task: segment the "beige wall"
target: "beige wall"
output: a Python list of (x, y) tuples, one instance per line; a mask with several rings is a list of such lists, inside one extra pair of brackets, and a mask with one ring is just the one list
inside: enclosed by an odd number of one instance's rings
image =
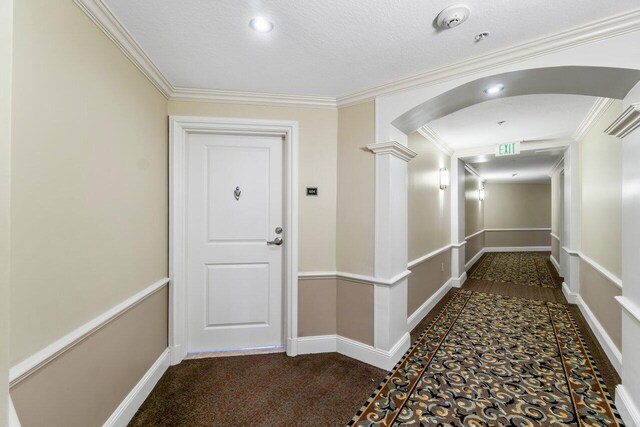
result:
[(166, 286), (57, 357), (52, 361), (11, 388), (11, 394), (23, 427), (81, 427), (102, 425), (167, 347), (168, 287)]
[(484, 211), (485, 207), (485, 202), (479, 201), (479, 189), (482, 185), (481, 181), (474, 175), (466, 171), (465, 172), (465, 237), (473, 234), (481, 230), (485, 227)]
[(520, 228), (551, 228), (551, 184), (495, 183), (485, 183), (486, 192), (484, 206), (484, 228), (489, 229)]
[(447, 250), (421, 263), (411, 267), (411, 273), (408, 278), (408, 294), (407, 315), (410, 316), (451, 278), (451, 251)]
[(608, 279), (582, 259), (580, 262), (580, 295), (598, 320), (619, 350), (621, 350), (622, 334), (622, 310), (620, 306), (614, 298), (622, 294), (622, 290), (615, 285)]
[[(298, 179), (299, 213), (299, 241), (298, 265), (300, 271), (336, 271), (336, 189), (337, 111), (329, 109), (260, 106), (219, 103), (169, 101), (168, 106), (169, 115), (232, 117), (298, 121), (299, 125), (299, 175)], [(306, 197), (306, 187), (318, 187), (319, 197)]]
[(338, 183), (336, 216), (337, 220), (337, 271), (368, 275), (374, 275), (374, 178), (375, 156), (363, 147), (374, 142), (375, 121), (374, 112), (374, 101), (354, 106), (338, 109), (338, 163), (337, 178)]
[(409, 259), (413, 260), (451, 243), (450, 232), (450, 187), (444, 190), (440, 190), (440, 167), (449, 169), (450, 158), (419, 133), (415, 132), (409, 136), (408, 142), (410, 149), (417, 153), (416, 157), (408, 163), (408, 249)]
[[(465, 251), (465, 263), (467, 263), (473, 259), (485, 246), (485, 233), (479, 233), (474, 236), (470, 238), (464, 239), (466, 240)], [(468, 266), (472, 268), (472, 265)]]
[(580, 142), (579, 147), (581, 178), (581, 250), (616, 276), (621, 277), (621, 225), (622, 193), (622, 140), (605, 134), (604, 129), (610, 125), (622, 111), (621, 101), (614, 101), (600, 119), (590, 130)]
[(358, 341), (365, 344), (374, 345), (374, 286), (371, 284), (341, 279), (337, 279), (337, 331), (338, 335)]
[(166, 99), (72, 1), (22, 0), (15, 5), (13, 104), (11, 290), (11, 363), (17, 363), (161, 278), (167, 276), (167, 242), (168, 200)]
[(336, 298), (337, 294), (337, 286), (335, 278), (321, 279), (300, 279), (298, 283), (298, 335), (302, 337), (326, 335), (332, 335), (337, 333), (337, 302)]
[(519, 230), (513, 231), (486, 231), (484, 234), (484, 247), (520, 247), (533, 246), (538, 247), (542, 246), (547, 247), (551, 246), (551, 238), (549, 230), (527, 230), (525, 231)]
[(0, 0), (0, 145), (0, 427), (8, 425), (8, 380), (9, 358), (9, 269), (10, 259), (9, 255), (10, 229), (10, 184), (11, 127), (11, 88), (13, 20), (12, 16), (13, 0)]
[[(622, 111), (622, 101), (614, 101), (579, 143), (581, 202), (581, 251), (616, 276), (621, 277), (621, 259), (622, 159), (622, 140), (607, 135), (603, 132), (618, 116)], [(621, 290), (587, 263), (581, 259), (580, 276), (580, 294), (617, 347), (621, 350), (621, 307), (613, 297), (621, 295)]]

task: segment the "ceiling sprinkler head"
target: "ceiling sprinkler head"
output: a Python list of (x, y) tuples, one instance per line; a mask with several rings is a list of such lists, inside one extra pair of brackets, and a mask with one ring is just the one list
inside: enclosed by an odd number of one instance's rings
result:
[(484, 32), (477, 34), (475, 37), (475, 41), (478, 42), (479, 42), (489, 37), (490, 33), (488, 32)]
[(502, 121), (498, 121), (497, 124), (501, 126), (502, 125), (507, 122), (504, 120), (500, 120)]
[(468, 18), (470, 14), (470, 10), (467, 6), (463, 5), (454, 5), (444, 9), (437, 17), (436, 22), (439, 27), (445, 29), (450, 29), (456, 27), (464, 22)]

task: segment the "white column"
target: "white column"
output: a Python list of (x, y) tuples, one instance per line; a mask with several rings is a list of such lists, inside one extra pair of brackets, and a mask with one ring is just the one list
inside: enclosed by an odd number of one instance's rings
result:
[(452, 246), (451, 257), (451, 273), (453, 281), (453, 286), (460, 287), (466, 279), (465, 262), (465, 231), (465, 172), (464, 163), (456, 157), (452, 156), (450, 165), (451, 204), (450, 215), (451, 213), (450, 229)]
[(605, 132), (623, 139), (622, 144), (623, 199), (622, 204), (622, 275), (623, 289), (622, 296), (616, 298), (622, 306), (622, 384), (616, 388), (616, 405), (627, 426), (640, 426), (640, 219), (640, 83), (632, 89), (624, 100), (623, 113)]
[(576, 303), (579, 292), (580, 280), (580, 259), (578, 255), (581, 247), (580, 226), (581, 226), (580, 207), (579, 155), (577, 142), (573, 141), (565, 151), (564, 164), (564, 214), (563, 218), (564, 234), (565, 240), (561, 249), (566, 253), (567, 266), (564, 279), (563, 291), (569, 303)]
[(407, 323), (407, 315), (408, 255), (408, 221), (407, 208), (408, 178), (408, 161), (415, 157), (415, 153), (399, 143), (391, 142), (371, 144), (367, 148), (376, 154), (375, 163), (375, 242), (374, 273), (376, 280), (374, 292), (374, 347), (388, 356), (389, 370), (410, 346), (410, 338)]

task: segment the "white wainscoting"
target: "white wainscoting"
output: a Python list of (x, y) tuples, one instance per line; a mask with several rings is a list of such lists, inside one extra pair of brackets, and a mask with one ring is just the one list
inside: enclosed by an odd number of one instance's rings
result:
[(157, 383), (170, 365), (171, 360), (170, 355), (170, 349), (166, 348), (159, 357), (136, 385), (120, 404), (104, 424), (103, 427), (123, 427), (127, 426), (139, 408), (149, 395)]
[(623, 385), (619, 384), (616, 388), (616, 394), (615, 403), (617, 408), (627, 427), (640, 427), (640, 408), (636, 407), (633, 401)]
[(407, 321), (409, 331), (413, 330), (435, 306), (447, 293), (452, 286), (453, 280), (451, 278), (429, 298), (416, 310), (410, 315)]
[(47, 364), (80, 342), (142, 302), (168, 284), (170, 280), (169, 278), (162, 278), (148, 287), (129, 298), (102, 314), (29, 357), (10, 368), (9, 377), (10, 385), (13, 386), (31, 374)]

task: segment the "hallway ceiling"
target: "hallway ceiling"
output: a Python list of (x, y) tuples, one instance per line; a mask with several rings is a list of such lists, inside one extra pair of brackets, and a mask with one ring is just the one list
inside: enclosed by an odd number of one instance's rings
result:
[(582, 121), (595, 101), (595, 97), (572, 95), (562, 95), (546, 94), (544, 95), (531, 95), (501, 98), (473, 105), (428, 123), (428, 127), (433, 130), (454, 150), (495, 145), (502, 143), (529, 140), (570, 138)]
[[(469, 163), (487, 182), (494, 183), (516, 182), (519, 183), (539, 183), (550, 182), (549, 172), (556, 163), (563, 156), (563, 150), (561, 150), (538, 153), (528, 152), (524, 152), (519, 155), (511, 157), (496, 157), (490, 156), (489, 161), (477, 162), (470, 161)], [(512, 174), (517, 173), (515, 177)]]
[[(440, 11), (456, 2), (440, 0), (402, 0), (401, 5), (395, 0), (334, 0), (312, 1), (278, 0), (263, 1), (213, 0), (103, 0), (174, 86), (197, 88), (336, 97), (478, 56), (638, 8), (637, 0), (619, 0), (605, 3), (601, 0), (533, 0), (529, 2), (468, 0), (463, 2), (472, 10), (469, 19), (458, 27), (444, 31), (436, 29), (434, 20)], [(276, 26), (270, 33), (258, 33), (249, 28), (249, 21), (256, 16), (267, 17)], [(476, 43), (474, 36), (485, 31), (492, 33), (484, 40)]]

